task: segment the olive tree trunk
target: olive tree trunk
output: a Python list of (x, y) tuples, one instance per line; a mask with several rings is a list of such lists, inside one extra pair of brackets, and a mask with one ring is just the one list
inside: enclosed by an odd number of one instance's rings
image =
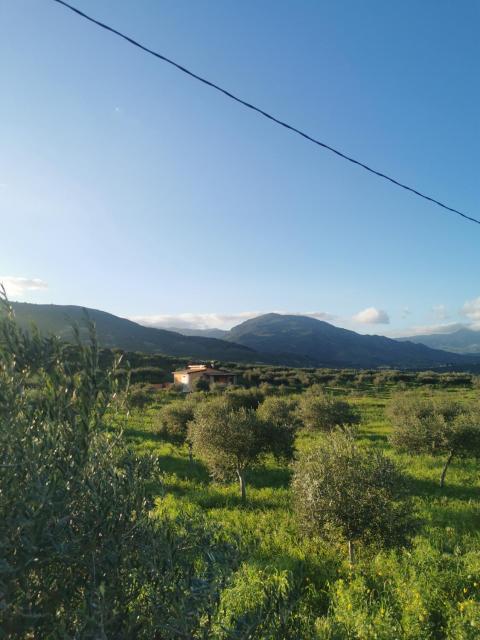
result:
[(242, 503), (245, 504), (246, 502), (246, 492), (245, 475), (243, 470), (237, 469), (237, 477), (238, 475)]
[(448, 456), (443, 467), (440, 479), (440, 487), (442, 488), (444, 487), (447, 470), (452, 460), (454, 453), (455, 452), (451, 451)]
[(348, 547), (349, 561), (352, 566), (355, 562), (355, 552), (354, 545), (353, 541), (349, 540), (348, 541)]

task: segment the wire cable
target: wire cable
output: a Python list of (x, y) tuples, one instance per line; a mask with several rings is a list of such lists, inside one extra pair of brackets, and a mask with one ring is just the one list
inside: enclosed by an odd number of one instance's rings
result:
[(377, 170), (331, 146), (315, 138), (294, 126), (283, 121), (258, 107), (235, 95), (229, 91), (190, 70), (171, 59), (145, 46), (127, 35), (92, 17), (63, 0), (52, 0), (94, 24), (116, 35), (142, 50), (171, 65), (191, 77), (214, 89), (247, 108), (261, 115), (279, 125), (299, 135), (309, 141), (366, 170), (371, 173), (392, 183), (397, 186), (439, 206), (440, 207), (465, 219), (480, 225), (480, 220), (469, 215), (413, 188), (382, 172)]

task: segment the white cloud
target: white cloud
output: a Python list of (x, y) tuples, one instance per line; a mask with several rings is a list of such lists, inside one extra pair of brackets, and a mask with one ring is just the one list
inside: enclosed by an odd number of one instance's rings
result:
[(450, 317), (447, 309), (445, 305), (441, 304), (432, 307), (432, 312), (435, 318), (439, 320), (445, 320), (449, 318)]
[(460, 313), (465, 316), (471, 320), (475, 321), (480, 322), (480, 296), (474, 299), (466, 302), (465, 303), (462, 308)]
[(48, 288), (48, 284), (43, 280), (36, 278), (31, 278), (8, 276), (0, 276), (0, 282), (5, 288), (7, 294), (10, 298), (15, 297), (21, 297), (28, 291), (43, 290)]
[(358, 323), (369, 324), (390, 324), (390, 319), (387, 312), (383, 310), (378, 309), (374, 307), (369, 307), (359, 312), (352, 317), (353, 321)]
[(456, 322), (456, 323), (439, 324), (431, 325), (423, 325), (415, 326), (395, 332), (395, 337), (407, 337), (421, 335), (443, 334), (447, 334), (455, 332), (461, 329), (469, 328), (472, 329), (476, 328), (474, 324), (469, 324)]
[(320, 320), (328, 322), (332, 322), (338, 318), (334, 315), (327, 312), (306, 312), (304, 313), (296, 313), (291, 315), (300, 315), (307, 316)]
[[(264, 314), (266, 312), (254, 311), (246, 311), (233, 314), (207, 313), (203, 314), (185, 313), (176, 315), (164, 314), (131, 317), (132, 320), (146, 326), (161, 328), (200, 329), (210, 329), (214, 328), (227, 330), (247, 320)], [(334, 320), (335, 316), (325, 312), (291, 312), (277, 311), (276, 313), (295, 315), (309, 316), (316, 319), (330, 322)]]
[(409, 307), (404, 307), (402, 310), (401, 316), (403, 320), (404, 319), (408, 317), (408, 316), (412, 314), (412, 313)]
[(176, 315), (162, 314), (147, 316), (138, 316), (130, 319), (143, 325), (159, 328), (167, 328), (172, 327), (188, 329), (210, 329), (215, 328), (224, 329), (228, 329), (244, 321), (262, 314), (259, 312), (241, 312), (237, 314), (229, 314), (207, 313), (203, 314), (185, 313)]

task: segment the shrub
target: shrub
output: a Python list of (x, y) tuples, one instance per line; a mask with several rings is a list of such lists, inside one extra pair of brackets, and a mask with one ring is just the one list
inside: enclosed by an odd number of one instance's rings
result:
[(206, 378), (200, 377), (194, 382), (193, 388), (194, 386), (194, 391), (201, 392), (208, 392), (210, 389), (210, 384), (209, 382)]
[(149, 404), (153, 402), (155, 392), (154, 388), (147, 384), (134, 384), (128, 389), (127, 396), (127, 403), (130, 408), (136, 408), (142, 410)]

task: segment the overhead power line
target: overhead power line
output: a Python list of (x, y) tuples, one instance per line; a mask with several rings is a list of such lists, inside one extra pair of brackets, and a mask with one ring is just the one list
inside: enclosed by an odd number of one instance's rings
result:
[(90, 16), (63, 0), (52, 0), (65, 7), (85, 19), (125, 40), (131, 44), (165, 62), (193, 78), (212, 88), (245, 107), (261, 115), (279, 125), (301, 136), (307, 140), (323, 148), (379, 177), (384, 179), (450, 212), (458, 215), (467, 220), (480, 224), (480, 220), (470, 216), (455, 208), (449, 206), (436, 199), (417, 190), (382, 172), (377, 170), (331, 146), (315, 138), (303, 131), (281, 120), (258, 107), (235, 95), (229, 91), (190, 70), (171, 59), (145, 46), (127, 35), (104, 23)]

